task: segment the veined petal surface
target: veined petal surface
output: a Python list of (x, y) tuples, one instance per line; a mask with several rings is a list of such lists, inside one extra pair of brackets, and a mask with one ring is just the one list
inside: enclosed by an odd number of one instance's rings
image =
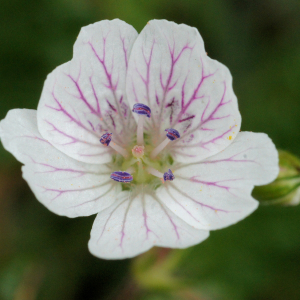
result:
[(157, 190), (157, 194), (159, 198), (169, 209), (189, 224), (197, 228), (210, 230), (223, 228), (235, 223), (244, 218), (257, 208), (258, 202), (252, 198), (251, 193), (254, 185), (264, 185), (274, 180), (278, 174), (279, 170), (278, 165), (278, 154), (274, 145), (267, 135), (262, 133), (240, 132), (232, 144), (223, 151), (216, 155), (196, 164), (183, 164), (173, 168), (175, 179), (173, 182), (169, 182)]
[(108, 131), (113, 133), (114, 141), (122, 146), (128, 142), (136, 125), (131, 115), (127, 102), (125, 90), (125, 84), (128, 61), (133, 43), (137, 37), (137, 33), (133, 27), (120, 20), (109, 21), (105, 20), (82, 28), (74, 46), (74, 55), (71, 61), (56, 68), (46, 79), (38, 108), (38, 128), (42, 135), (46, 139), (58, 149), (68, 155), (80, 161), (91, 163), (105, 163), (111, 160), (111, 149), (100, 145), (99, 140), (102, 134)]
[(115, 202), (116, 196), (120, 191), (120, 186), (116, 184), (109, 178), (110, 170), (105, 164), (101, 165), (95, 165), (79, 162), (69, 157), (55, 148), (46, 140), (41, 136), (37, 128), (36, 110), (16, 109), (8, 112), (7, 116), (0, 124), (0, 132), (1, 140), (5, 149), (12, 153), (17, 159), (25, 165), (22, 168), (24, 178), (28, 183), (38, 200), (50, 210), (59, 215), (64, 215), (69, 217), (86, 216), (97, 213)]
[(179, 131), (181, 138), (171, 144), (170, 150), (174, 158), (180, 162), (196, 162), (216, 154), (225, 148), (233, 141), (240, 129), (241, 119), (237, 104), (237, 100), (232, 88), (232, 78), (228, 68), (216, 61), (209, 58), (205, 52), (203, 40), (196, 29), (183, 24), (179, 25), (165, 20), (154, 20), (149, 22), (140, 34), (133, 46), (129, 62), (126, 85), (128, 100), (131, 106), (139, 101), (149, 106), (152, 111), (152, 116), (148, 123), (148, 130), (156, 133), (153, 143), (158, 144), (165, 138), (164, 129), (169, 128), (174, 128)]
[(202, 230), (198, 230), (189, 225), (179, 218), (160, 202), (149, 195), (142, 195), (141, 193), (131, 199), (130, 192), (123, 192), (119, 194), (119, 198), (113, 205), (99, 213), (96, 218), (91, 233), (91, 238), (89, 242), (89, 249), (91, 253), (98, 257), (108, 259), (120, 259), (132, 257), (144, 252), (154, 246), (159, 246), (173, 248), (185, 248), (199, 243), (208, 237), (208, 231)]

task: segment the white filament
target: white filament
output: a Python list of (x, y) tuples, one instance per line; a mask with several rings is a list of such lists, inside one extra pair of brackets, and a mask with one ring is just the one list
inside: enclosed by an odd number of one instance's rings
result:
[(124, 149), (115, 143), (116, 142), (111, 141), (109, 144), (109, 146), (119, 153), (124, 157), (127, 158), (128, 156), (128, 152)]
[(139, 115), (138, 123), (137, 128), (137, 145), (138, 145), (142, 146), (144, 143), (144, 135), (143, 131), (144, 127), (144, 120), (145, 116), (143, 115)]
[(130, 167), (124, 172), (130, 173), (128, 174), (132, 174), (136, 171), (134, 167)]
[(152, 175), (153, 175), (159, 178), (163, 178), (163, 175), (165, 175), (152, 167), (148, 167), (147, 166), (146, 171)]
[(169, 137), (168, 139), (167, 137), (163, 142), (158, 145), (151, 153), (150, 156), (152, 159), (156, 157), (159, 153), (160, 152), (167, 146), (170, 141)]

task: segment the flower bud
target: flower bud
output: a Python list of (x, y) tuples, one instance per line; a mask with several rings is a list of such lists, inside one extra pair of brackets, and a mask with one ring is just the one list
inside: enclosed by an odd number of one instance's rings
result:
[(255, 198), (260, 201), (261, 204), (272, 205), (270, 204), (289, 205), (295, 205), (299, 204), (300, 200), (300, 159), (294, 155), (286, 151), (279, 150), (279, 163), (280, 171), (278, 176), (276, 180), (269, 184), (264, 186), (258, 186), (254, 188), (252, 195)]

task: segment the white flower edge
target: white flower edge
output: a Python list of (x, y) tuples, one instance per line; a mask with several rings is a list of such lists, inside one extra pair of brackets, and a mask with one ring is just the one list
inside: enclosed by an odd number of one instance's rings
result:
[(98, 214), (92, 227), (91, 236), (88, 246), (91, 253), (99, 258), (110, 259), (119, 259), (130, 258), (140, 254), (148, 250), (154, 246), (158, 246), (172, 248), (185, 248), (192, 246), (201, 242), (209, 236), (209, 232), (204, 230), (198, 230), (189, 225), (178, 217), (167, 208), (158, 200), (154, 197), (140, 194), (133, 198), (131, 198), (130, 192), (122, 192), (119, 196), (117, 201), (111, 206)]
[(22, 168), (24, 178), (27, 182), (34, 193), (37, 199), (51, 211), (57, 214), (70, 217), (87, 216), (97, 213), (114, 203), (118, 194), (121, 190), (121, 186), (117, 184), (109, 178), (110, 170), (106, 165), (96, 165), (79, 162), (69, 157), (55, 148), (46, 140), (41, 136), (37, 128), (36, 110), (20, 109), (15, 109), (9, 111), (5, 119), (0, 122), (0, 135), (2, 143), (5, 149), (13, 154), (20, 162), (24, 164)]
[(175, 180), (162, 186), (156, 191), (159, 198), (171, 211), (191, 225), (200, 229), (211, 230), (223, 228), (233, 224), (243, 219), (257, 208), (259, 202), (252, 198), (251, 193), (255, 185), (263, 185), (272, 182), (277, 176), (279, 172), (278, 161), (278, 153), (271, 139), (265, 133), (240, 132), (232, 144), (219, 153), (196, 164), (184, 164), (175, 166), (173, 172), (175, 176)]

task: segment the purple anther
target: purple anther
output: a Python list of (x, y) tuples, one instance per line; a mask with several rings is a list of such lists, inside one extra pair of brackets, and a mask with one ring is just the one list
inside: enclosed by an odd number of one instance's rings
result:
[(166, 133), (167, 132), (166, 136), (172, 141), (176, 140), (176, 139), (180, 138), (180, 135), (178, 131), (174, 129), (170, 128), (169, 129), (165, 129)]
[(151, 109), (147, 106), (141, 103), (135, 103), (133, 107), (132, 112), (136, 113), (140, 115), (146, 115), (149, 119), (151, 116)]
[(167, 180), (171, 181), (175, 179), (175, 177), (170, 169), (167, 171), (169, 172), (165, 172), (163, 176), (164, 181), (169, 181)]
[(100, 143), (106, 146), (110, 146), (109, 145), (112, 139), (112, 133), (106, 133), (102, 135), (100, 139)]
[(110, 178), (118, 182), (130, 182), (134, 179), (133, 178), (130, 173), (120, 171), (116, 171), (111, 174)]

